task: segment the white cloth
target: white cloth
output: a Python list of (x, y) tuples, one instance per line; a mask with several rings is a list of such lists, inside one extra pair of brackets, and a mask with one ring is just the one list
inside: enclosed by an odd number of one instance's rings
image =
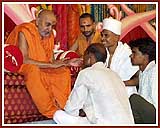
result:
[[(130, 56), (132, 53), (131, 49), (130, 48), (127, 44), (123, 44), (123, 43), (119, 41), (118, 44), (118, 45), (115, 51), (111, 61), (110, 68), (111, 69), (117, 73), (120, 77), (122, 80), (123, 81), (129, 80), (139, 69), (139, 67), (137, 66), (133, 66), (131, 62)], [(136, 86), (126, 86), (126, 89), (129, 97), (131, 95), (134, 93), (138, 93), (137, 92)], [(106, 48), (107, 52), (106, 66), (108, 66), (109, 59), (110, 55), (107, 49)]]
[(74, 124), (72, 125), (77, 124), (90, 124), (90, 123), (86, 117), (74, 116), (71, 115), (62, 110), (57, 110), (54, 115), (53, 119), (56, 123), (60, 124), (64, 124), (67, 125), (67, 124), (69, 125)]
[(105, 30), (103, 29), (108, 30), (118, 35), (122, 34), (121, 33), (121, 29), (122, 23), (118, 20), (114, 19), (112, 17), (108, 18), (105, 18), (103, 21), (102, 30)]
[(156, 108), (157, 104), (158, 88), (156, 82), (156, 66), (155, 61), (151, 61), (147, 66), (143, 72), (141, 71), (140, 70), (139, 77), (139, 89), (138, 93), (149, 102), (155, 106)]
[[(102, 62), (98, 62), (91, 66), (79, 72), (79, 74), (77, 78), (73, 89), (66, 104), (65, 108), (65, 112), (72, 116), (80, 118), (84, 118), (82, 117), (78, 117), (79, 113), (79, 109), (83, 109), (85, 112), (87, 116), (88, 121), (92, 124), (104, 124), (108, 125), (129, 124), (133, 124), (134, 122), (130, 105), (127, 94), (125, 89), (125, 85), (117, 74), (111, 70), (105, 67), (105, 66)], [(60, 119), (61, 120), (60, 117), (56, 117), (56, 119)], [(60, 121), (56, 123), (64, 122), (64, 121)], [(78, 123), (81, 124), (81, 122)]]

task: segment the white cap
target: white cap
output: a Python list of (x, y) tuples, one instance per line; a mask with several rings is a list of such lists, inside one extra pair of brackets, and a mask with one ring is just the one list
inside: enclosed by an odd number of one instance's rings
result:
[(111, 18), (105, 18), (103, 21), (103, 25), (102, 30), (104, 30), (105, 29), (110, 31), (118, 35), (122, 34), (121, 33), (121, 24), (123, 24), (119, 21), (115, 19)]

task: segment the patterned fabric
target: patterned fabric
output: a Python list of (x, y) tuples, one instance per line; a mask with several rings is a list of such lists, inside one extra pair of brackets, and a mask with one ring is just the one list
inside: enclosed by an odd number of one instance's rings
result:
[(95, 18), (95, 22), (103, 22), (101, 21), (109, 15), (107, 12), (108, 10), (106, 9), (108, 9), (106, 4), (92, 4), (91, 7), (91, 13), (94, 17)]
[(8, 72), (10, 73), (5, 72), (4, 75), (4, 85), (12, 86), (15, 85), (13, 86), (18, 86), (19, 85), (24, 86), (24, 76), (21, 75), (17, 73), (12, 73)]
[[(22, 123), (34, 121), (39, 121), (49, 119), (41, 114), (40, 113), (32, 100), (32, 99), (25, 85), (24, 80), (24, 76), (17, 73), (11, 73), (5, 72), (4, 75), (4, 113), (4, 122), (5, 124)], [(72, 75), (72, 88), (73, 86), (77, 76)]]
[(10, 124), (13, 123), (22, 123), (26, 122), (43, 120), (48, 119), (40, 114), (37, 108), (33, 102), (31, 97), (28, 91), (24, 85), (24, 81), (23, 76), (22, 76), (18, 74), (9, 73), (5, 73), (4, 98), (4, 123)]

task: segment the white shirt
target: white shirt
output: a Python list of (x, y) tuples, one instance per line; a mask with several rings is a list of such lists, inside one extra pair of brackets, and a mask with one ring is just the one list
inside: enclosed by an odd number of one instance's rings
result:
[(69, 114), (73, 116), (78, 116), (79, 114), (79, 109), (83, 109), (85, 112), (90, 123), (99, 124), (108, 124), (106, 125), (113, 124), (133, 124), (134, 122), (131, 109), (128, 98), (125, 88), (125, 85), (117, 74), (108, 68), (106, 68), (104, 64), (102, 62), (98, 62), (91, 66), (79, 72), (79, 74), (77, 78), (73, 89), (70, 95), (65, 107), (65, 111)]
[[(130, 79), (139, 69), (139, 67), (137, 66), (133, 66), (131, 62), (130, 56), (132, 53), (131, 49), (130, 48), (127, 44), (123, 44), (122, 42), (118, 42), (118, 45), (112, 57), (111, 63), (110, 65), (110, 69), (111, 69), (117, 73), (120, 77), (122, 80), (123, 81), (130, 80)], [(137, 92), (136, 86), (126, 86), (126, 88), (128, 95), (129, 96), (134, 93), (138, 93)], [(106, 67), (108, 64), (110, 55), (108, 50), (106, 48), (107, 52)]]
[(156, 108), (157, 102), (157, 92), (158, 90), (156, 82), (156, 66), (155, 61), (151, 61), (147, 66), (143, 72), (141, 71), (140, 70), (139, 77), (139, 89), (138, 93), (143, 97), (149, 102), (155, 106)]

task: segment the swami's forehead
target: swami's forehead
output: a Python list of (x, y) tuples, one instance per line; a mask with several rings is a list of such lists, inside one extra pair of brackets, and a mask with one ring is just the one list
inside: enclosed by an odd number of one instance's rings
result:
[(48, 17), (52, 17), (56, 18), (56, 17), (53, 12), (54, 11), (46, 10), (42, 10), (38, 15), (39, 18)]

